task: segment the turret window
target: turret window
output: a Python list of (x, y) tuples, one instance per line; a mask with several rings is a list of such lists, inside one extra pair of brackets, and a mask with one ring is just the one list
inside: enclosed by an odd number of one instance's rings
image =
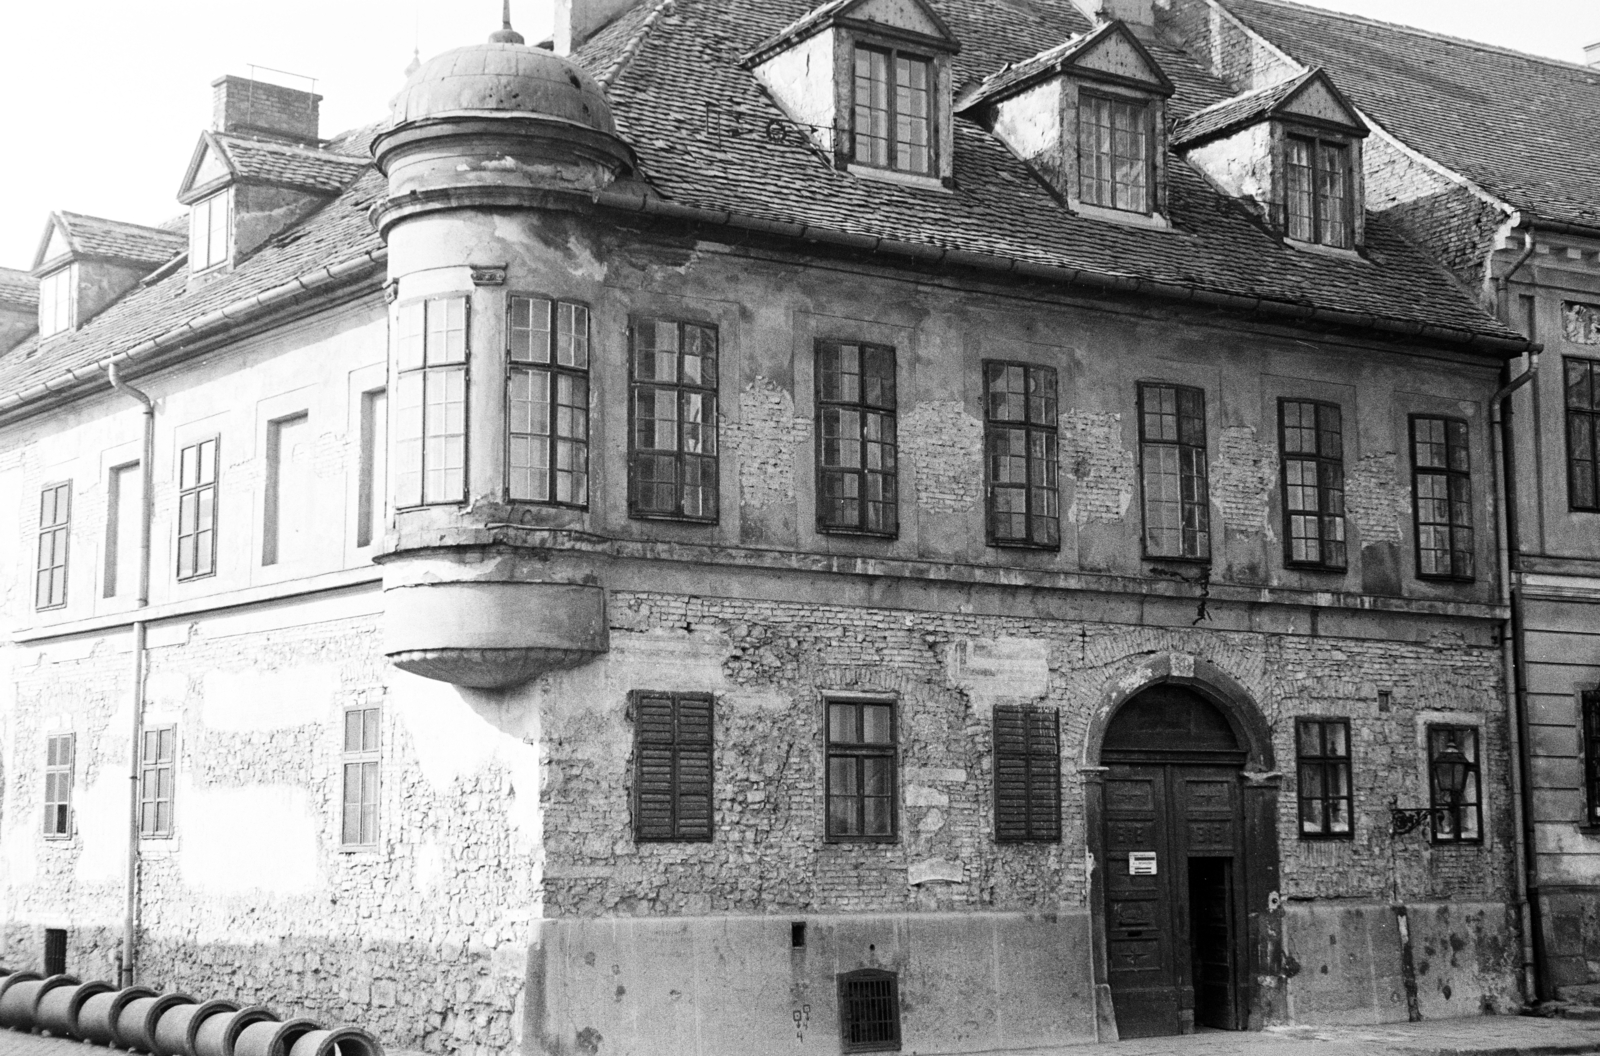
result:
[(436, 503), (461, 503), (465, 498), (467, 331), (467, 298), (454, 296), (402, 304), (397, 314), (395, 340), (396, 385), (395, 430), (395, 504), (400, 508)]
[(1289, 238), (1308, 243), (1318, 243), (1338, 248), (1350, 248), (1354, 242), (1350, 200), (1352, 183), (1349, 145), (1343, 143), (1290, 135), (1287, 140), (1287, 232)]
[(224, 264), (230, 256), (232, 224), (231, 207), (231, 190), (224, 191), (195, 203), (191, 210), (190, 267), (195, 273)]
[(1098, 95), (1085, 91), (1080, 93), (1078, 120), (1080, 198), (1084, 203), (1128, 212), (1149, 213), (1152, 166), (1150, 144), (1153, 138), (1151, 107), (1146, 103)]
[(928, 59), (916, 57), (894, 50), (858, 45), (855, 50), (854, 91), (854, 160), (859, 164), (926, 175), (932, 171), (932, 130), (931, 107), (933, 80), (932, 64)]
[(512, 296), (509, 301), (509, 339), (507, 492), (510, 500), (579, 507), (588, 505), (588, 483), (590, 312), (583, 304), (526, 296)]

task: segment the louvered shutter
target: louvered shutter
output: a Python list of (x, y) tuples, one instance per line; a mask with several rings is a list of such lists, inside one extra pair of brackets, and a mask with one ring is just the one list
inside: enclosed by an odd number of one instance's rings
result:
[(1058, 714), (1053, 710), (999, 705), (994, 709), (993, 732), (996, 805), (995, 831), (998, 842), (1058, 841), (1060, 833), (1060, 792)]
[(712, 700), (709, 696), (642, 693), (635, 697), (635, 838), (640, 841), (710, 840), (712, 824)]

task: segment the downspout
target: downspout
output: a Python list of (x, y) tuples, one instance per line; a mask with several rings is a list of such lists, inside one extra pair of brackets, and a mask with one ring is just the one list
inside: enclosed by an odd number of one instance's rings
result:
[[(135, 977), (137, 914), (140, 868), (139, 786), (145, 693), (147, 623), (143, 619), (132, 622), (133, 675), (128, 832), (123, 940), (119, 968), (119, 987), (133, 986)], [(106, 367), (108, 381), (115, 390), (139, 402), (143, 417), (143, 438), (140, 467), (141, 489), (138, 585), (136, 609), (148, 607), (150, 586), (155, 420), (155, 406), (149, 396), (121, 380), (117, 362), (113, 360)]]
[[(1528, 744), (1527, 694), (1524, 665), (1526, 655), (1522, 613), (1519, 525), (1515, 486), (1515, 457), (1511, 434), (1511, 394), (1538, 377), (1538, 349), (1536, 345), (1529, 350), (1526, 369), (1491, 397), (1492, 442), (1498, 450), (1492, 462), (1500, 511), (1497, 552), (1501, 602), (1509, 614), (1500, 635), (1510, 725), (1517, 905), (1522, 936), (1523, 990), (1529, 1002), (1541, 1000), (1543, 950), (1542, 917), (1538, 900), (1537, 861)], [(1496, 303), (1503, 321), (1510, 325), (1510, 281), (1535, 253), (1535, 231), (1530, 224), (1524, 250), (1505, 273), (1496, 279)]]

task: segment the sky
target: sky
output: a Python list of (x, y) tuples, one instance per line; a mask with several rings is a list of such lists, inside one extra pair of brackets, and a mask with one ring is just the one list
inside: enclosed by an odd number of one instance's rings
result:
[[(50, 210), (65, 210), (154, 225), (182, 213), (175, 195), (201, 130), (210, 126), (211, 82), (223, 74), (249, 75), (251, 63), (316, 79), (325, 136), (382, 118), (416, 46), (423, 57), (484, 39), (499, 24), (500, 0), (53, 0), (2, 0), (0, 9), (0, 214), (0, 267), (30, 268)], [(1580, 63), (1584, 44), (1600, 41), (1600, 3), (1595, 0), (1305, 0), (1317, 6), (1392, 21), (1558, 59)], [(513, 22), (532, 44), (550, 35), (551, 0), (513, 0)], [(262, 78), (298, 86), (307, 82), (273, 73)]]

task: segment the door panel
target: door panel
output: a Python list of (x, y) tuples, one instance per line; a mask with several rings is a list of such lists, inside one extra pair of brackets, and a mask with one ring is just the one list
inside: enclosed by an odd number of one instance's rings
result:
[[(1173, 944), (1174, 936), (1169, 876), (1172, 860), (1169, 848), (1166, 767), (1156, 766), (1112, 766), (1104, 781), (1108, 969), (1119, 1034), (1125, 1038), (1179, 1034), (1179, 1002)], [(1156, 875), (1131, 875), (1129, 863), (1131, 852), (1155, 852)]]

